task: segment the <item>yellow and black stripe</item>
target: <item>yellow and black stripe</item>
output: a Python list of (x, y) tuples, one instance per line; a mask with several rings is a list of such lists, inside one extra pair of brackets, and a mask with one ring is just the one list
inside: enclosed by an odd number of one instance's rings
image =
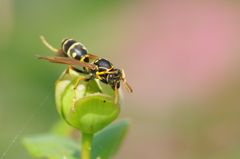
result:
[(62, 51), (69, 57), (77, 60), (85, 62), (89, 62), (89, 58), (87, 57), (89, 57), (88, 52), (85, 46), (79, 42), (70, 38), (67, 38), (63, 40), (61, 44)]

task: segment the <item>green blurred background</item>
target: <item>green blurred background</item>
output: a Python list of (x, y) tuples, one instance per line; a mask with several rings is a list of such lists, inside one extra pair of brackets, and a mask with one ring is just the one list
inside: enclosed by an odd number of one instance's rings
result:
[[(185, 0), (179, 1), (145, 0), (118, 0), (114, 1), (106, 0), (99, 1), (75, 0), (66, 1), (62, 0), (43, 0), (39, 1), (29, 0), (1, 0), (0, 5), (0, 50), (1, 54), (0, 63), (0, 156), (4, 153), (8, 146), (31, 117), (30, 121), (4, 157), (4, 159), (31, 158), (21, 143), (21, 139), (26, 135), (43, 133), (49, 130), (54, 123), (60, 119), (55, 107), (53, 87), (56, 80), (67, 66), (50, 63), (46, 61), (36, 59), (35, 55), (53, 55), (53, 53), (43, 45), (39, 38), (40, 35), (44, 35), (47, 41), (56, 48), (60, 48), (60, 43), (63, 38), (70, 37), (82, 42), (88, 49), (90, 53), (109, 59), (118, 68), (124, 68), (128, 82), (135, 91), (130, 95), (124, 90), (125, 103), (119, 119), (127, 117), (131, 118), (133, 122), (129, 133), (123, 145), (115, 159), (151, 158), (178, 159), (240, 159), (240, 55), (240, 1), (236, 0), (204, 1), (197, 0), (193, 2)], [(42, 105), (33, 118), (30, 116)]]

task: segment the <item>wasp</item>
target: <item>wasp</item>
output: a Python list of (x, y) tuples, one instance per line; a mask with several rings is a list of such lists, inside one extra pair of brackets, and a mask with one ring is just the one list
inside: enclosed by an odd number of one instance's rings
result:
[[(108, 60), (89, 53), (84, 45), (74, 39), (68, 38), (63, 39), (61, 43), (61, 48), (60, 50), (56, 49), (49, 44), (44, 38), (45, 37), (41, 36), (40, 37), (42, 41), (45, 45), (47, 47), (52, 51), (56, 53), (57, 56), (62, 56), (60, 57), (55, 57), (36, 55), (39, 59), (45, 59), (51, 62), (56, 63), (66, 64), (70, 65), (68, 67), (77, 72), (86, 74), (90, 74), (90, 78), (79, 77), (76, 83), (73, 88), (74, 90), (74, 94), (72, 108), (74, 111), (74, 107), (76, 99), (76, 90), (79, 83), (82, 80), (87, 82), (93, 79), (98, 79), (102, 82), (111, 86), (115, 93), (115, 103), (117, 103), (118, 99), (118, 90), (120, 87), (120, 82), (123, 81), (124, 86), (128, 93), (133, 91), (129, 84), (127, 83), (125, 74), (123, 69), (120, 69), (114, 68), (113, 64), (109, 61)], [(81, 70), (73, 66), (78, 66), (83, 67), (83, 70)], [(92, 60), (91, 64), (90, 60)], [(67, 72), (66, 70), (65, 75)]]

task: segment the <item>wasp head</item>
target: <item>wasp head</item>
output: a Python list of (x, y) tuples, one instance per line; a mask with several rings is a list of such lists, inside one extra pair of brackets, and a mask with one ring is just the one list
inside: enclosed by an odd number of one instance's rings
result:
[(110, 72), (109, 73), (107, 77), (107, 81), (110, 86), (115, 90), (115, 88), (119, 88), (120, 86), (120, 82), (122, 78), (122, 72), (118, 69), (114, 69)]

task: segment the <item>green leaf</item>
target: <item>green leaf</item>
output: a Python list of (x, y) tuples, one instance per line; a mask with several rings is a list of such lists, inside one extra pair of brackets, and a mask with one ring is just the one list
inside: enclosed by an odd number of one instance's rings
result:
[(105, 128), (94, 136), (93, 145), (92, 155), (91, 159), (95, 159), (100, 156), (101, 159), (108, 159), (114, 156), (118, 150), (129, 128), (130, 124), (130, 120), (125, 119), (125, 120), (120, 121), (110, 125)]
[(78, 131), (73, 127), (71, 126), (63, 120), (59, 120), (59, 121), (55, 123), (55, 124), (51, 129), (50, 131), (51, 133), (63, 136), (68, 136), (76, 131)]
[(68, 138), (56, 135), (57, 134), (43, 134), (41, 135), (30, 136), (25, 138), (24, 139), (24, 144), (30, 153), (35, 157), (39, 158), (58, 159), (64, 159), (64, 157), (67, 159), (75, 159), (80, 158), (80, 144), (77, 142)]
[[(75, 141), (72, 139), (52, 133), (37, 135), (26, 137), (23, 139), (24, 144), (30, 153), (35, 157), (39, 158), (58, 159), (79, 159), (81, 155), (81, 141)], [(92, 155), (91, 159), (95, 159), (100, 156), (103, 159), (107, 159), (113, 156), (118, 150), (124, 138), (129, 127), (130, 121), (126, 119), (112, 124), (100, 131), (94, 136), (93, 146), (92, 151)]]

